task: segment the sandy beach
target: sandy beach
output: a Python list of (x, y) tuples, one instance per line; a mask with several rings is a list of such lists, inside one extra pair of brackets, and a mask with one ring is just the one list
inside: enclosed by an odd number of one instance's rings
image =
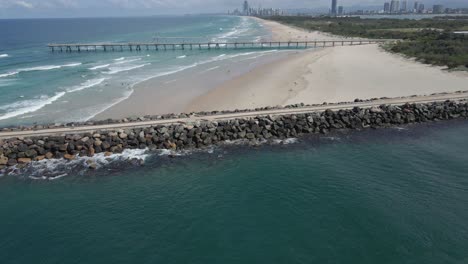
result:
[[(309, 50), (258, 68), (238, 78), (229, 81), (191, 102), (185, 111), (217, 110), (224, 109), (229, 110), (301, 103), (314, 104), (326, 102), (337, 102), (352, 101), (357, 98), (363, 99), (420, 95), (445, 92), (454, 92), (468, 89), (468, 72), (446, 72), (443, 68), (423, 64), (396, 54), (392, 54), (385, 51), (377, 45), (331, 47), (318, 50)], [(305, 37), (318, 39), (337, 38), (320, 32), (307, 32), (270, 21), (261, 22), (272, 31), (274, 38), (283, 39)]]
[[(341, 46), (303, 51), (292, 51), (272, 56), (263, 56), (253, 61), (238, 63), (220, 63), (206, 66), (215, 70), (186, 72), (181, 80), (172, 80), (172, 76), (165, 78), (151, 79), (136, 86), (135, 91), (129, 98), (96, 116), (95, 119), (116, 118), (142, 115), (202, 111), (242, 109), (300, 103), (315, 104), (326, 102), (330, 103), (383, 97), (396, 97), (428, 94), (445, 92), (449, 93), (468, 89), (468, 72), (445, 72), (442, 67), (436, 67), (416, 62), (399, 55), (386, 52), (377, 45), (365, 45), (361, 46)], [(271, 31), (272, 41), (303, 40), (329, 40), (343, 38), (315, 31), (310, 32), (280, 24), (276, 22), (258, 19), (263, 26)]]

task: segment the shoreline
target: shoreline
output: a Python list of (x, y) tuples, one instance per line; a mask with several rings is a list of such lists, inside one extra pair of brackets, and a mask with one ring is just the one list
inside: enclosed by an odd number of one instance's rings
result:
[[(357, 98), (365, 99), (387, 97), (403, 97), (415, 95), (439, 93), (451, 93), (465, 89), (468, 78), (468, 72), (445, 72), (442, 67), (423, 64), (402, 56), (385, 51), (377, 45), (366, 45), (364, 46), (342, 46), (296, 51), (279, 52), (251, 60), (252, 63), (239, 62), (235, 63), (230, 60), (213, 62), (206, 65), (206, 69), (197, 67), (184, 70), (182, 75), (173, 75), (150, 79), (136, 85), (132, 95), (126, 99), (95, 116), (92, 120), (116, 119), (149, 115), (160, 115), (168, 113), (181, 113), (259, 108), (280, 105), (333, 103), (351, 101)], [(320, 39), (327, 40), (350, 39), (316, 31), (308, 32), (301, 29), (258, 18), (253, 18), (270, 31), (272, 40), (291, 40)]]
[[(257, 68), (250, 72), (232, 80), (225, 82), (218, 87), (193, 100), (185, 110), (187, 112), (205, 110), (210, 110), (263, 107), (269, 105), (284, 105), (301, 103), (312, 104), (349, 101), (359, 98), (373, 98), (410, 96), (415, 94), (450, 93), (465, 89), (468, 78), (468, 72), (447, 72), (444, 68), (420, 63), (400, 55), (387, 52), (377, 45), (331, 47), (315, 50), (308, 50), (296, 56), (292, 56)], [(309, 34), (318, 38), (340, 38), (319, 32), (308, 32), (271, 21), (267, 21), (256, 18), (272, 31), (276, 37), (303, 36)]]
[[(154, 77), (138, 83), (133, 87), (133, 91), (128, 98), (124, 99), (95, 115), (89, 120), (102, 120), (110, 118), (114, 119), (148, 115), (185, 112), (192, 102), (206, 93), (217, 88), (227, 82), (238, 78), (254, 70), (295, 55), (303, 53), (304, 50), (282, 50), (271, 54), (257, 57), (250, 63), (247, 59), (245, 63), (232, 63), (232, 61), (219, 61), (206, 69), (198, 72), (193, 68), (188, 68), (182, 71), (184, 75), (178, 78), (177, 73), (173, 75), (158, 77)], [(271, 41), (304, 40), (309, 39), (334, 40), (340, 40), (345, 38), (332, 35), (316, 31), (312, 32), (306, 32), (302, 30), (285, 26), (279, 24), (275, 26), (275, 22), (268, 21), (254, 17), (250, 17), (258, 22), (270, 32)], [(268, 53), (268, 51), (248, 51), (245, 53)]]

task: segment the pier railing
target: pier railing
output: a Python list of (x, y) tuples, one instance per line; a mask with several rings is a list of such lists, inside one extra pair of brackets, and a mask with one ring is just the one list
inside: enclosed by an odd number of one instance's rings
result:
[(344, 46), (375, 44), (380, 44), (390, 42), (395, 40), (378, 39), (376, 40), (369, 39), (364, 40), (322, 40), (300, 41), (284, 41), (252, 42), (237, 42), (223, 43), (219, 42), (181, 43), (159, 43), (154, 42), (114, 43), (79, 43), (57, 44), (47, 44), (51, 51), (68, 52), (97, 51), (124, 51), (161, 50), (182, 50), (205, 49), (209, 50), (214, 49), (239, 49), (243, 48), (254, 49), (265, 49), (269, 48), (278, 49), (302, 49), (323, 47)]

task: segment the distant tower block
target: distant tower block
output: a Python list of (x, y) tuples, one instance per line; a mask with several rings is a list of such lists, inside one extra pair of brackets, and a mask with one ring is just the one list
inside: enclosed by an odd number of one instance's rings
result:
[(344, 11), (344, 10), (343, 6), (338, 6), (338, 15), (341, 16), (343, 15)]
[(331, 12), (331, 16), (336, 16), (337, 14), (337, 0), (332, 0)]

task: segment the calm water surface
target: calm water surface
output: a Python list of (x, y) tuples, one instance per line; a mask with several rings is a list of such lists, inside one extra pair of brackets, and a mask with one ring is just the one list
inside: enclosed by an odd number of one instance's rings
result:
[(27, 175), (0, 177), (0, 254), (3, 264), (24, 263), (360, 263), (468, 263), (468, 139), (468, 124), (465, 120), (392, 129), (371, 130), (355, 133), (341, 133), (330, 136), (301, 139), (294, 144), (250, 148), (234, 146), (172, 158), (156, 155), (148, 157), (144, 166), (108, 166), (93, 172), (78, 173), (52, 181), (30, 180)]

